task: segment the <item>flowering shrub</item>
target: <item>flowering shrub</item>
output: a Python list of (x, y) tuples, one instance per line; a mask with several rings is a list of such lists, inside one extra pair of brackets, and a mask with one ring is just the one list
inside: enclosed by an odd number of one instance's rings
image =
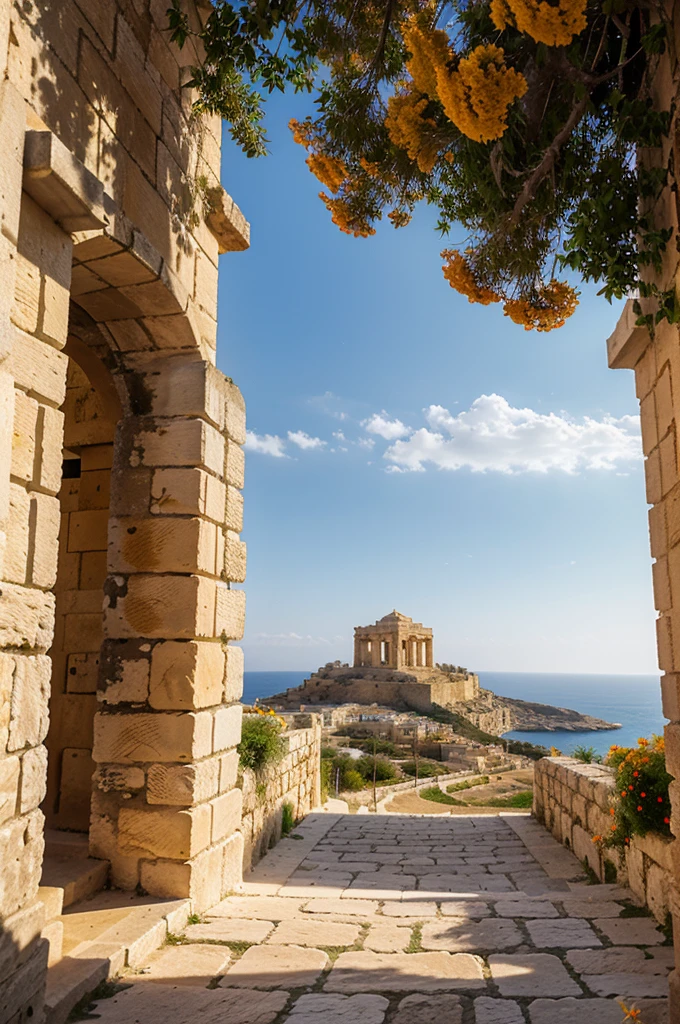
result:
[(262, 105), (265, 93), (290, 87), (315, 94), (315, 114), (291, 124), (294, 140), (306, 148), (308, 167), (327, 189), (318, 194), (339, 230), (366, 239), (384, 217), (397, 229), (407, 225), (417, 203), (424, 201), (438, 208), (438, 231), (460, 235), (445, 255), (444, 274), (450, 285), (476, 303), (502, 302), (506, 317), (528, 330), (548, 331), (561, 326), (577, 306), (573, 282), (560, 280), (569, 271), (587, 281), (601, 282), (605, 298), (626, 298), (633, 291), (655, 302), (635, 305), (639, 325), (680, 321), (680, 303), (672, 286), (663, 291), (655, 281), (672, 235), (663, 195), (672, 184), (672, 148), (664, 143), (671, 126), (671, 111), (660, 109), (653, 85), (662, 52), (674, 45), (672, 4), (626, 0), (387, 0), (253, 0), (249, 3), (215, 0), (200, 26), (191, 22), (181, 0), (169, 0), (170, 39), (181, 47), (193, 35), (201, 59), (190, 71), (197, 111), (222, 115), (230, 125), (232, 135), (250, 157), (267, 152)]
[(668, 789), (672, 778), (666, 770), (664, 743), (663, 737), (653, 736), (651, 741), (641, 737), (636, 748), (612, 746), (606, 763), (616, 769), (616, 801), (611, 809), (612, 823), (609, 835), (594, 837), (594, 841), (609, 847), (615, 846), (623, 849), (634, 835), (644, 836), (650, 831), (670, 836), (670, 801)]

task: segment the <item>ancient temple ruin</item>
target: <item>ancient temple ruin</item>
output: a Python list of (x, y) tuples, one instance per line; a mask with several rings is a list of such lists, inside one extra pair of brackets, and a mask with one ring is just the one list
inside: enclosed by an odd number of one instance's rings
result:
[(395, 609), (371, 626), (356, 627), (354, 631), (354, 667), (372, 666), (376, 667), (403, 668), (433, 668), (433, 638), (432, 629), (415, 622)]

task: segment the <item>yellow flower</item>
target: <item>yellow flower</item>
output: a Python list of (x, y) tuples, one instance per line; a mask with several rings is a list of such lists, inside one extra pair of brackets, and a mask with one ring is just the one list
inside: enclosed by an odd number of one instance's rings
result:
[(446, 115), (463, 134), (477, 142), (487, 142), (501, 137), (506, 129), (508, 110), (515, 99), (523, 96), (527, 90), (527, 82), (522, 74), (506, 66), (502, 49), (493, 45), (483, 45), (475, 48), (468, 57), (461, 60), (456, 70), (451, 73), (445, 65), (436, 67), (438, 93)]
[(549, 284), (542, 287), (535, 299), (531, 300), (522, 298), (505, 301), (504, 312), (515, 323), (524, 326), (525, 330), (536, 329), (540, 332), (546, 332), (562, 326), (568, 317), (572, 315), (578, 303), (575, 290), (565, 283), (552, 280)]
[(564, 46), (569, 44), (575, 36), (581, 33), (586, 27), (586, 8), (587, 0), (558, 0), (557, 4), (550, 3), (545, 0), (492, 0), (490, 10), (491, 19), (497, 29), (501, 30), (514, 22), (518, 30), (527, 34), (536, 41), (551, 46)]
[(322, 192), (318, 194), (332, 215), (332, 220), (344, 233), (351, 234), (355, 237), (366, 237), (375, 234), (375, 230), (366, 219), (352, 212), (346, 200), (342, 198), (333, 199)]
[(441, 67), (445, 68), (452, 55), (450, 50), (448, 36), (446, 31), (419, 27), (413, 19), (409, 19), (403, 30), (403, 39), (412, 56), (406, 62), (406, 66), (418, 90), (433, 99), (438, 99), (437, 68)]
[(423, 173), (429, 173), (436, 163), (439, 147), (427, 134), (429, 129), (437, 128), (435, 120), (421, 116), (429, 102), (426, 96), (420, 96), (408, 88), (392, 96), (388, 101), (388, 112), (384, 122), (390, 139), (396, 146), (405, 150)]
[(307, 121), (301, 123), (294, 118), (289, 121), (288, 126), (293, 134), (294, 142), (308, 148), (311, 142), (312, 132), (313, 131), (311, 122)]
[(445, 277), (453, 288), (468, 298), (469, 302), (475, 302), (485, 305), (500, 301), (501, 296), (491, 290), (480, 285), (476, 279), (469, 263), (457, 250), (443, 250), (441, 256), (447, 261), (442, 268)]
[(642, 1011), (633, 1007), (627, 1007), (623, 1001), (619, 1001), (619, 1005), (624, 1012), (624, 1016), (623, 1020), (624, 1022), (628, 1020), (637, 1021), (641, 1024), (643, 1023), (639, 1019)]
[(334, 193), (338, 191), (347, 176), (347, 169), (342, 161), (332, 156), (322, 153), (312, 153), (306, 160), (307, 165), (315, 176)]

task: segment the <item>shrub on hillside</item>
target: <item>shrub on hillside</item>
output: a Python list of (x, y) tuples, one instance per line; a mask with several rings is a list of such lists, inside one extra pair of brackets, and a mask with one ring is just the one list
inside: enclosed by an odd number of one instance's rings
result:
[(412, 777), (418, 776), (420, 778), (430, 778), (442, 774), (446, 774), (446, 769), (440, 766), (427, 761), (419, 761), (416, 773), (416, 765), (415, 761), (409, 761), (402, 764), (401, 768), (404, 773)]
[(284, 750), (280, 722), (273, 718), (254, 715), (244, 715), (243, 720), (241, 740), (237, 747), (239, 758), (240, 768), (259, 771), (281, 760)]
[(365, 785), (365, 780), (361, 773), (354, 768), (346, 770), (342, 779), (341, 790), (346, 791), (355, 792), (363, 789)]
[(374, 765), (375, 767), (375, 779), (379, 782), (389, 781), (397, 777), (397, 771), (395, 767), (387, 758), (380, 756), (367, 756), (355, 761), (356, 768), (366, 781), (372, 782), (374, 777)]

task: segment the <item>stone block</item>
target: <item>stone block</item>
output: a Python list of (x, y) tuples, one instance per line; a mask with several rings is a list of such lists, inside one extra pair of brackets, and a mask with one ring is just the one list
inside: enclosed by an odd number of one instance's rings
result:
[(326, 953), (320, 950), (296, 946), (261, 945), (250, 947), (232, 967), (219, 984), (231, 988), (247, 988), (264, 989), (285, 988), (290, 989), (313, 985), (329, 963)]
[(240, 445), (245, 444), (246, 432), (245, 403), (239, 388), (225, 377), (224, 385), (225, 399), (225, 425), (228, 438)]
[(230, 439), (226, 441), (225, 458), (225, 467), (224, 474), (226, 483), (240, 490), (244, 488), (244, 478), (245, 454), (240, 444)]
[(241, 736), (242, 707), (239, 703), (231, 706), (219, 708), (214, 715), (213, 749), (215, 753), (234, 747), (240, 742)]
[(171, 897), (190, 897), (194, 908), (198, 913), (218, 903), (222, 894), (222, 868), (224, 852), (220, 845), (205, 850), (189, 861), (183, 862), (169, 860), (141, 861), (141, 884), (146, 891), (153, 895), (166, 898)]
[(12, 424), (12, 450), (11, 475), (19, 480), (26, 482), (31, 481), (33, 477), (36, 449), (36, 440), (38, 420), (39, 404), (22, 391), (14, 390), (14, 414)]
[(150, 511), (157, 515), (172, 515), (176, 514), (191, 515), (201, 514), (221, 525), (225, 515), (225, 485), (216, 477), (199, 468), (161, 469), (154, 471), (152, 486)]
[(499, 954), (489, 956), (489, 962), (492, 978), (503, 997), (578, 996), (582, 994), (579, 986), (570, 976), (558, 957), (548, 954)]
[(14, 338), (8, 368), (13, 375), (17, 385), (26, 390), (31, 395), (47, 402), (55, 407), (61, 406), (64, 401), (66, 384), (67, 356), (43, 341), (37, 340), (30, 335), (17, 329)]
[(109, 509), (111, 473), (109, 469), (101, 469), (81, 472), (79, 487), (79, 510), (86, 511)]
[(216, 795), (219, 789), (220, 759), (213, 756), (195, 764), (184, 765), (160, 764), (153, 765), (149, 768), (147, 778), (147, 803), (152, 804), (177, 805), (190, 806), (197, 803), (209, 800)]
[(243, 688), (244, 655), (242, 648), (229, 644), (224, 649), (226, 659), (224, 681), (224, 688), (223, 699), (227, 704), (241, 699)]
[(64, 646), (66, 650), (80, 650), (81, 652), (94, 653), (100, 650), (103, 637), (103, 624), (101, 612), (92, 612), (90, 613), (81, 613), (65, 614), (64, 619)]
[(112, 638), (138, 637), (186, 639), (215, 636), (215, 603), (218, 584), (204, 577), (194, 576), (136, 575), (121, 583), (121, 594), (105, 608), (106, 632)]
[(14, 297), (11, 313), (11, 321), (21, 330), (33, 335), (37, 332), (41, 292), (41, 280), (40, 269), (18, 252), (16, 256)]
[(51, 495), (55, 495), (59, 492), (62, 482), (62, 450), (64, 426), (64, 415), (62, 411), (54, 409), (49, 406), (41, 406), (39, 421), (38, 444), (39, 465), (38, 476), (33, 486)]
[(23, 584), (27, 583), (29, 550), (31, 538), (30, 533), (30, 496), (22, 485), (10, 484), (9, 495), (9, 515), (7, 525), (7, 544), (4, 561), (4, 573), (5, 579), (12, 583)]
[(221, 840), (228, 837), (238, 829), (241, 823), (242, 809), (242, 791), (236, 788), (219, 796), (212, 800), (212, 834), (211, 839), (212, 843), (217, 843)]
[(230, 959), (230, 952), (228, 948), (212, 945), (193, 944), (179, 947), (171, 946), (154, 956), (139, 981), (148, 981), (181, 986), (194, 986), (206, 988), (215, 977), (224, 974)]
[(152, 467), (171, 467), (175, 466), (200, 467), (221, 475), (224, 467), (224, 439), (217, 429), (205, 421), (198, 419), (173, 419), (171, 420), (159, 420), (155, 430), (143, 430), (134, 437), (134, 448), (141, 464)]
[(105, 704), (128, 703), (142, 704), (146, 702), (149, 694), (149, 686), (150, 666), (148, 658), (129, 658), (121, 657), (117, 662), (115, 668), (115, 675), (106, 675), (105, 685), (100, 693), (100, 700)]
[(216, 566), (217, 536), (217, 526), (203, 519), (165, 516), (161, 518), (143, 519), (131, 518), (111, 519), (109, 529), (110, 542), (108, 556), (110, 572), (162, 572), (220, 574), (222, 566)]
[(102, 589), (107, 576), (107, 555), (106, 551), (87, 551), (82, 553), (80, 561), (80, 584), (83, 589)]
[(109, 517), (108, 510), (89, 510), (71, 513), (69, 521), (68, 544), (68, 551), (106, 551)]
[(23, 814), (33, 810), (41, 804), (45, 796), (47, 775), (47, 749), (41, 745), (25, 752), (21, 760), (21, 782), (19, 798), (19, 812)]
[(37, 810), (15, 819), (0, 828), (0, 864), (4, 865), (0, 878), (0, 913), (7, 918), (26, 905), (35, 901), (41, 873), (44, 847), (43, 832), (43, 814)]
[(14, 817), (17, 809), (21, 763), (19, 758), (15, 756), (0, 760), (0, 825)]
[(438, 992), (454, 990), (477, 990), (485, 988), (482, 960), (468, 953), (452, 954), (444, 952), (434, 952), (407, 954), (384, 954), (367, 951), (341, 953), (335, 962), (323, 991), (361, 992), (368, 986), (381, 992)]
[(244, 855), (244, 838), (242, 832), (235, 832), (217, 848), (221, 850), (222, 860), (221, 891), (220, 898), (240, 887), (242, 882)]
[(224, 640), (240, 640), (243, 636), (245, 625), (245, 591), (229, 589), (226, 584), (218, 584), (216, 592), (215, 634), (219, 636)]
[(197, 713), (168, 713), (158, 712), (154, 714), (96, 714), (94, 724), (94, 739), (93, 758), (97, 763), (109, 762), (121, 764), (155, 762), (189, 762), (208, 756), (211, 752), (212, 716), (207, 712)]
[(243, 583), (246, 577), (246, 544), (239, 539), (238, 535), (230, 531), (226, 531), (225, 536), (224, 555), (223, 578), (232, 582)]
[(87, 831), (90, 819), (90, 800), (92, 788), (92, 779), (95, 767), (89, 748), (66, 747), (62, 752), (59, 797), (59, 814), (58, 823), (63, 828), (79, 831)]
[(231, 750), (220, 756), (220, 779), (219, 786), (220, 792), (224, 792), (230, 789), (235, 785), (239, 767), (239, 756), (237, 750)]
[(50, 688), (51, 666), (50, 659), (44, 655), (13, 655), (13, 680), (10, 707), (9, 731), (7, 749), (12, 752), (21, 750), (27, 747), (37, 747), (46, 737), (48, 725), (48, 704)]
[(121, 807), (118, 819), (118, 845), (123, 853), (137, 853), (142, 850), (145, 856), (182, 860), (190, 858), (206, 848), (210, 842), (210, 807), (206, 804), (186, 810), (150, 810), (127, 807)]
[(187, 642), (168, 641), (155, 645), (152, 655), (149, 700), (152, 708), (186, 710), (213, 706), (221, 703), (223, 698), (223, 682), (225, 675), (225, 655), (220, 643), (193, 641)]
[(81, 452), (81, 470), (83, 475), (92, 471), (112, 468), (113, 458), (113, 444), (109, 443), (99, 444), (87, 445)]
[(30, 505), (30, 514), (34, 532), (33, 541), (33, 548), (28, 568), (30, 580), (34, 586), (48, 589), (54, 586), (57, 574), (58, 542), (60, 523), (60, 511), (58, 499), (50, 495), (38, 493), (32, 493)]

